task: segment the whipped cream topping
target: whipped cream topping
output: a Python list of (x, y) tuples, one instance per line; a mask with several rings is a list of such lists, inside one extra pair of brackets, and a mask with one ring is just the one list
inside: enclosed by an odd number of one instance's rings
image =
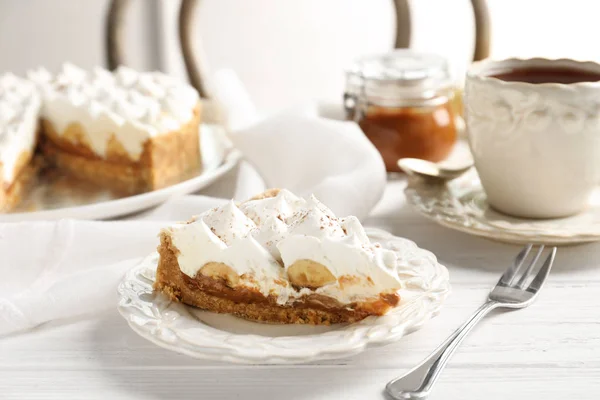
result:
[(39, 88), (43, 98), (42, 116), (51, 122), (59, 134), (63, 134), (66, 128), (73, 123), (81, 124), (86, 134), (87, 143), (97, 155), (105, 158), (109, 140), (114, 135), (133, 160), (138, 160), (143, 150), (143, 145), (149, 138), (179, 129), (193, 118), (193, 111), (200, 101), (199, 96), (195, 88), (159, 72), (139, 72), (121, 65), (113, 73), (98, 67), (89, 72), (70, 64), (64, 64), (62, 69), (55, 77), (43, 68), (29, 72), (28, 76)]
[[(332, 297), (345, 304), (376, 297), (381, 293), (388, 293), (400, 289), (402, 285), (397, 273), (397, 257), (394, 251), (381, 248), (379, 244), (371, 243), (358, 219), (354, 217), (338, 218), (313, 196), (308, 201), (298, 197), (286, 190), (282, 190), (274, 197), (248, 201), (238, 206), (233, 202), (198, 215), (192, 222), (178, 224), (165, 230), (171, 238), (173, 245), (179, 250), (178, 261), (181, 271), (194, 278), (201, 267), (210, 262), (220, 262), (229, 266), (241, 276), (239, 284), (258, 289), (265, 295), (276, 295), (279, 303), (283, 304), (293, 298), (312, 293), (322, 294)], [(313, 290), (306, 288), (296, 290), (287, 279), (287, 269), (299, 260), (309, 260), (320, 263), (332, 273), (337, 280)]]
[(20, 155), (24, 152), (33, 152), (35, 145), (39, 110), (41, 101), (34, 85), (28, 81), (8, 73), (0, 76), (0, 161), (2, 174), (0, 178), (0, 183), (11, 184), (16, 177), (16, 168)]

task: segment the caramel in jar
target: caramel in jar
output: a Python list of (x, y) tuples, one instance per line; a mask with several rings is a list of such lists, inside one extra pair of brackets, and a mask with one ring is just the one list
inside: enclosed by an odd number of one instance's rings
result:
[(418, 158), (436, 162), (443, 160), (449, 155), (457, 138), (457, 132), (455, 111), (448, 102), (433, 106), (392, 108), (388, 107), (368, 106), (358, 123), (365, 134), (381, 154), (388, 172), (401, 172), (396, 162), (401, 158)]
[(451, 151), (457, 139), (457, 109), (454, 99), (455, 90), (447, 61), (439, 55), (422, 53), (406, 49), (400, 49), (388, 53), (364, 57), (356, 61), (346, 73), (346, 89), (344, 93), (344, 105), (348, 118), (357, 122), (365, 134), (375, 146), (381, 154), (388, 172), (401, 172), (396, 162), (401, 158), (417, 158), (437, 162), (447, 157)]

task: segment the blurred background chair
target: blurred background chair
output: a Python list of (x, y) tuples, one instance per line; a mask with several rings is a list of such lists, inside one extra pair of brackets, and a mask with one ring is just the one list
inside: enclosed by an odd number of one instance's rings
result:
[[(236, 71), (260, 109), (268, 111), (313, 98), (338, 102), (343, 88), (343, 68), (355, 57), (368, 53), (386, 51), (392, 48), (423, 47), (427, 50), (439, 52), (459, 50), (452, 58), (460, 60), (456, 69), (462, 71), (469, 61), (488, 57), (490, 45), (490, 29), (486, 0), (454, 0), (452, 7), (443, 7), (441, 2), (429, 2), (430, 13), (435, 22), (426, 35), (414, 34), (420, 23), (414, 18), (427, 11), (419, 3), (406, 0), (390, 0), (368, 1), (360, 0), (284, 2), (269, 0), (238, 1), (182, 0), (178, 8), (173, 8), (173, 2), (163, 2), (160, 14), (164, 19), (163, 33), (169, 35), (168, 23), (176, 22), (177, 33), (174, 45), (169, 46), (169, 38), (163, 38), (163, 54), (174, 70), (183, 67), (188, 78), (204, 97), (210, 97), (210, 77), (212, 72), (221, 67), (231, 67)], [(111, 68), (128, 63), (124, 33), (130, 13), (131, 0), (112, 0), (107, 14), (106, 29), (106, 44), (107, 64)], [(452, 37), (451, 30), (458, 31), (470, 25), (460, 21), (469, 21), (472, 27), (470, 37), (463, 44), (448, 46), (448, 38)]]

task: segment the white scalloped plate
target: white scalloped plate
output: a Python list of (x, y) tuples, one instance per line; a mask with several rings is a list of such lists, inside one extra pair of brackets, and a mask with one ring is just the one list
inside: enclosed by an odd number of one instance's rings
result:
[[(66, 218), (91, 219), (100, 219), (113, 218), (141, 211), (158, 205), (166, 201), (170, 196), (193, 193), (209, 185), (234, 167), (241, 157), (240, 151), (234, 148), (227, 137), (224, 127), (214, 124), (202, 123), (200, 129), (201, 133), (202, 168), (186, 177), (179, 182), (164, 188), (140, 194), (123, 197), (117, 197), (107, 190), (76, 181), (63, 181), (63, 177), (48, 181), (40, 180), (35, 188), (13, 212), (0, 214), (0, 222), (10, 222), (30, 220), (56, 220)], [(64, 187), (64, 183), (68, 183), (68, 191)]]
[(403, 336), (418, 329), (438, 312), (450, 289), (447, 269), (438, 263), (434, 254), (419, 248), (412, 242), (377, 229), (366, 229), (369, 237), (384, 247), (396, 251), (399, 257), (399, 273), (407, 285), (400, 292), (402, 299), (400, 305), (383, 317), (369, 317), (357, 323), (326, 326), (288, 325), (274, 325), (251, 322), (229, 315), (216, 314), (173, 302), (152, 290), (158, 257), (155, 253), (130, 271), (119, 286), (120, 302), (117, 309), (136, 333), (161, 347), (197, 358), (248, 364), (286, 364), (301, 363), (352, 356), (363, 351), (368, 347), (384, 345), (397, 341)]
[(433, 184), (417, 179), (410, 179), (405, 191), (407, 201), (421, 214), (448, 228), (475, 235), (505, 242), (523, 244), (532, 243), (562, 245), (600, 241), (600, 189), (594, 194), (587, 209), (579, 214), (567, 218), (549, 219), (528, 219), (512, 217), (496, 211), (489, 207), (477, 173), (473, 170), (467, 174), (445, 185)]

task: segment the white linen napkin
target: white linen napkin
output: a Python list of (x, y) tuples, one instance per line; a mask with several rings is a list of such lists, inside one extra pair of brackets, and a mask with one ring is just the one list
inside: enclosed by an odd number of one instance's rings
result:
[(100, 222), (65, 220), (57, 222), (38, 222), (8, 223), (0, 225), (0, 273), (2, 277), (0, 284), (0, 335), (33, 327), (46, 321), (96, 312), (115, 305), (115, 293), (116, 287), (124, 272), (133, 266), (156, 247), (156, 234), (163, 223), (151, 222)]
[[(157, 235), (161, 228), (176, 220), (185, 220), (227, 200), (200, 196), (189, 195), (177, 197), (151, 211), (138, 215), (136, 220), (105, 222), (67, 220), (55, 222), (0, 223), (0, 335), (26, 330), (48, 321), (94, 314), (102, 310), (116, 307), (116, 287), (125, 272), (154, 250), (158, 244)], [(215, 94), (229, 112), (232, 142), (243, 152), (246, 162), (240, 166), (235, 192), (235, 200), (244, 200), (269, 187), (287, 188), (299, 195), (307, 196), (313, 193), (339, 215), (355, 215), (360, 218), (366, 217), (382, 195), (386, 180), (384, 164), (379, 154), (354, 123), (326, 119), (319, 116), (315, 106), (303, 107), (266, 118), (260, 117), (253, 108), (242, 86), (231, 71), (224, 71), (215, 78)]]
[[(216, 98), (226, 110), (232, 110), (227, 119), (231, 132), (230, 136), (235, 146), (243, 152), (246, 160), (258, 170), (267, 187), (286, 187), (302, 197), (315, 195), (338, 215), (353, 215), (361, 219), (365, 218), (381, 197), (385, 186), (386, 178), (385, 166), (379, 153), (354, 122), (324, 118), (319, 115), (320, 107), (313, 103), (286, 111), (261, 121), (237, 76), (230, 70), (220, 70), (214, 77)], [(244, 181), (238, 183), (238, 199)]]

